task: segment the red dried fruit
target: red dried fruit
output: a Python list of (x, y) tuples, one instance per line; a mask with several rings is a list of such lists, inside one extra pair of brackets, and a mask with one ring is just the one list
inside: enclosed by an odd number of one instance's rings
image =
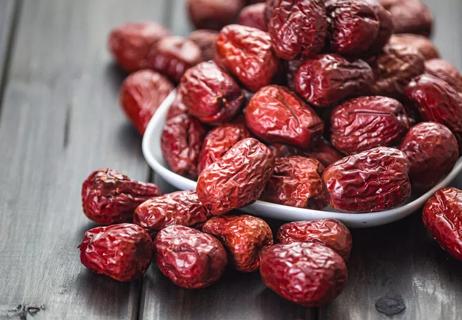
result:
[(168, 119), (163, 130), (161, 138), (161, 148), (163, 156), (171, 170), (181, 175), (189, 176), (193, 178), (197, 177), (197, 164), (202, 142), (206, 134), (206, 130), (198, 120), (186, 114), (181, 114), (172, 118)]
[(203, 62), (191, 68), (184, 74), (179, 87), (179, 91), (182, 96), (182, 101), (188, 108), (189, 113), (197, 118), (202, 122), (210, 124), (219, 124), (231, 120), (239, 110), (244, 101), (244, 95), (238, 84), (227, 74), (222, 70), (212, 61)]
[(169, 31), (159, 24), (152, 22), (142, 22), (140, 23), (129, 23), (119, 26), (111, 31), (108, 40), (108, 46), (114, 58), (117, 62), (125, 71), (130, 72), (140, 70), (148, 67), (148, 55), (152, 47), (162, 38), (169, 35)]
[(182, 37), (176, 36), (169, 36), (161, 39), (152, 49), (149, 55), (149, 66), (153, 69), (161, 73), (176, 82), (179, 82), (185, 71), (191, 67), (202, 61), (201, 49), (192, 41)]
[(369, 49), (369, 52), (365, 52), (365, 54), (374, 54), (380, 52), (383, 47), (388, 43), (393, 32), (393, 23), (391, 14), (382, 6), (375, 1), (377, 0), (365, 0), (368, 1), (375, 13), (378, 19), (379, 23), (379, 27), (378, 31), (377, 36)]
[(280, 227), (277, 236), (278, 241), (284, 244), (296, 242), (314, 242), (322, 244), (334, 250), (346, 260), (349, 258), (352, 245), (352, 237), (348, 228), (340, 221), (332, 219), (320, 219), (322, 220), (302, 221), (291, 222), (285, 224)]
[(462, 95), (462, 76), (460, 72), (453, 65), (446, 61), (441, 59), (433, 59), (425, 62), (426, 73), (430, 74), (445, 81), (453, 87), (457, 91)]
[(437, 184), (453, 167), (459, 156), (459, 149), (457, 140), (451, 131), (443, 125), (431, 122), (423, 122), (410, 129), (401, 144), (400, 150), (404, 152), (410, 161), (410, 177), (413, 187), (419, 190), (426, 190)]
[(443, 124), (449, 128), (454, 134), (458, 140), (460, 146), (462, 143), (462, 96), (452, 87), (445, 81), (427, 74), (423, 74), (412, 81), (407, 87), (405, 92), (407, 97), (414, 105), (418, 110), (423, 120), (435, 122)]
[(241, 11), (238, 18), (238, 24), (256, 28), (263, 31), (267, 31), (267, 27), (265, 19), (265, 10), (266, 6), (265, 3), (257, 3), (244, 7)]
[(145, 183), (130, 179), (129, 177), (115, 170), (109, 169), (100, 169), (90, 174), (83, 183), (81, 193), (83, 210), (86, 216), (93, 221), (100, 224), (110, 224), (131, 221), (133, 213), (136, 207), (148, 199), (160, 195), (159, 189), (155, 184), (149, 183)]
[(197, 184), (196, 191), (200, 200), (210, 213), (214, 215), (219, 215), (244, 206), (258, 199), (263, 191), (266, 183), (270, 177), (274, 166), (274, 158), (271, 150), (262, 143), (255, 139), (251, 138), (246, 138), (237, 143), (223, 155), (221, 159), (217, 160), (202, 171), (198, 179)]
[(297, 242), (288, 244), (277, 244), (269, 247), (263, 250), (260, 256), (260, 274), (265, 285), (283, 298), (306, 307), (317, 307), (325, 304), (336, 298), (343, 289), (347, 280), (348, 276), (347, 268), (342, 257), (333, 250), (319, 243), (308, 243)]
[(134, 224), (125, 223), (93, 228), (85, 232), (82, 242), (79, 247), (81, 263), (86, 267), (92, 271), (109, 277), (115, 280), (124, 282), (133, 280), (142, 276), (150, 264), (153, 254), (153, 244), (150, 236), (144, 229), (139, 226)]
[(177, 90), (175, 98), (173, 102), (168, 111), (166, 118), (167, 120), (181, 114), (187, 114), (187, 110), (188, 108), (184, 105), (183, 100), (183, 99), (181, 95)]
[(292, 60), (298, 57), (311, 57), (319, 53), (324, 48), (328, 25), (327, 22), (326, 11), (323, 0), (280, 0), (274, 2), (272, 5), (270, 18), (268, 22), (268, 30), (272, 40), (274, 50), (277, 56), (286, 60)]
[(175, 284), (184, 288), (203, 288), (209, 286), (217, 281), (222, 275), (227, 264), (227, 257), (226, 252), (221, 243), (217, 239), (210, 235), (185, 226), (176, 225), (172, 225), (161, 230), (156, 236), (155, 241), (156, 263), (163, 275), (170, 279)]
[(369, 65), (365, 62), (361, 60), (349, 61), (339, 55), (333, 54), (325, 54), (306, 61), (299, 67), (294, 79), (296, 92), (310, 103), (318, 107), (326, 107), (337, 103), (344, 99), (352, 96), (356, 96), (368, 91), (370, 85), (373, 81), (373, 74)]
[(339, 160), (343, 157), (339, 152), (330, 145), (330, 143), (323, 139), (319, 139), (319, 140), (315, 142), (313, 146), (308, 151), (303, 154), (309, 158), (313, 158), (317, 160), (326, 167), (335, 162)]
[(217, 59), (220, 65), (224, 66), (228, 70), (247, 88), (252, 91), (256, 91), (262, 87), (269, 84), (278, 71), (279, 65), (278, 61), (272, 50), (272, 44), (269, 35), (265, 32), (255, 28), (238, 25), (229, 25), (221, 30), (217, 42)]
[(251, 99), (244, 111), (246, 123), (247, 127), (257, 136), (271, 143), (281, 143), (290, 144), (302, 148), (306, 148), (322, 134), (324, 127), (323, 123), (314, 110), (307, 105), (294, 94), (284, 87), (280, 86), (272, 85), (260, 89)]
[(123, 82), (120, 93), (120, 103), (125, 113), (141, 135), (144, 133), (149, 122), (155, 112), (163, 101), (174, 88), (170, 81), (158, 73), (150, 70), (141, 70), (129, 75)]
[(444, 188), (437, 191), (426, 203), (423, 210), (423, 221), (426, 228), (438, 243), (442, 249), (446, 251), (457, 260), (462, 260), (462, 191), (456, 188)]
[(212, 163), (218, 160), (232, 147), (241, 140), (250, 137), (250, 134), (245, 126), (245, 124), (241, 122), (234, 123), (226, 123), (213, 129), (208, 133), (203, 142), (199, 158), (198, 169), (198, 175), (201, 172)]
[(429, 8), (419, 0), (379, 0), (380, 4), (391, 13), (394, 27), (394, 33), (410, 33), (421, 34), (425, 36), (430, 36), (432, 29), (433, 19)]
[(219, 30), (224, 26), (232, 23), (233, 22), (244, 5), (244, 0), (187, 0), (186, 4), (190, 19), (194, 26), (199, 29), (204, 28), (208, 29)]
[(230, 216), (213, 217), (202, 226), (202, 231), (213, 235), (217, 237), (221, 240), (228, 252), (231, 260), (234, 266), (238, 271), (245, 272), (252, 272), (258, 269), (259, 265), (259, 252), (266, 246), (273, 244), (273, 238), (271, 229), (265, 221), (256, 217), (248, 215), (232, 215)]
[(203, 60), (206, 61), (214, 59), (216, 52), (216, 41), (218, 37), (218, 32), (213, 30), (201, 29), (193, 31), (189, 34), (188, 39), (194, 42), (201, 50)]
[(274, 168), (273, 174), (268, 182), (262, 197), (263, 200), (284, 205), (305, 208), (310, 208), (321, 209), (325, 207), (327, 203), (325, 190), (321, 176), (324, 169), (323, 165), (317, 160), (299, 156), (290, 156), (286, 157), (276, 158)]
[(392, 98), (377, 96), (368, 96), (366, 97), (361, 97), (350, 100), (336, 107), (331, 114), (331, 142), (336, 149), (346, 154), (352, 154), (371, 149), (380, 146), (392, 146), (398, 143), (408, 130), (410, 126), (410, 121), (407, 116), (405, 109), (400, 102)]
[(425, 60), (436, 59), (434, 58), (439, 58), (439, 51), (430, 39), (421, 35), (411, 34), (394, 34), (390, 39), (390, 44), (395, 45), (409, 46), (414, 48), (423, 56)]
[(385, 147), (379, 147), (359, 153), (355, 155), (348, 156), (328, 167), (323, 174), (323, 179), (329, 194), (331, 208), (349, 212), (374, 212), (389, 209), (404, 203), (411, 193), (411, 186), (408, 174), (410, 165), (405, 154), (397, 149)]
[(210, 217), (205, 208), (199, 200), (196, 193), (192, 191), (179, 191), (155, 197), (154, 197), (144, 202), (136, 208), (133, 222), (151, 231), (158, 231), (169, 225), (176, 225), (193, 226), (204, 222)]

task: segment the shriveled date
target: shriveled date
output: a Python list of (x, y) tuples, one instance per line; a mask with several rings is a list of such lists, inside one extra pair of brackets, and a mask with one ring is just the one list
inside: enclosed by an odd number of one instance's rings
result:
[(430, 74), (445, 81), (461, 94), (462, 94), (462, 76), (458, 69), (454, 66), (448, 62), (442, 59), (432, 59), (425, 62), (425, 67), (426, 73)]
[(330, 203), (331, 207), (342, 211), (362, 213), (363, 212), (372, 212), (384, 210), (392, 208), (401, 204), (410, 196), (411, 186), (408, 174), (409, 172), (409, 162), (405, 154), (397, 149), (385, 147), (379, 147), (346, 157), (333, 164), (326, 169), (323, 174), (323, 179), (328, 191)]
[(439, 54), (438, 50), (431, 40), (425, 36), (414, 34), (394, 34), (390, 39), (390, 43), (393, 44), (405, 46), (409, 46), (415, 48), (423, 56), (425, 60), (439, 58)]
[(265, 10), (266, 6), (265, 3), (256, 3), (247, 6), (242, 9), (239, 15), (238, 20), (238, 24), (256, 28), (263, 31), (267, 31), (267, 24), (265, 20)]
[(203, 170), (199, 176), (197, 184), (196, 191), (200, 200), (210, 213), (214, 215), (219, 215), (244, 206), (258, 199), (272, 173), (274, 164), (274, 158), (270, 149), (262, 143), (253, 138), (246, 138), (237, 143), (222, 156), (222, 158), (216, 161)]

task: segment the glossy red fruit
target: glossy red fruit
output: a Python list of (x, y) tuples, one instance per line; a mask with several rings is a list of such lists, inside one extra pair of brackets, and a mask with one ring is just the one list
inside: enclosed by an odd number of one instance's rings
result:
[(323, 165), (319, 161), (301, 156), (284, 157), (276, 158), (273, 174), (268, 182), (262, 197), (263, 200), (284, 205), (305, 208), (323, 209), (326, 205), (327, 201), (325, 190), (321, 176), (324, 169)]
[(199, 29), (203, 28), (208, 29), (219, 30), (224, 26), (230, 24), (235, 21), (235, 19), (242, 8), (245, 4), (243, 0), (187, 0), (186, 4), (190, 19), (194, 26)]
[(339, 255), (343, 257), (345, 261), (349, 258), (352, 245), (352, 237), (348, 228), (340, 221), (332, 219), (321, 219), (319, 220), (290, 222), (285, 224), (280, 227), (277, 235), (277, 239), (279, 242), (284, 244), (296, 242), (314, 242), (322, 244), (336, 251)]
[(265, 19), (265, 10), (266, 6), (265, 3), (255, 3), (257, 4), (252, 4), (243, 8), (240, 13), (238, 19), (238, 24), (256, 28), (263, 31), (267, 31), (267, 25)]
[(156, 255), (156, 262), (160, 271), (176, 285), (185, 288), (194, 289), (207, 287), (216, 282), (222, 275), (227, 264), (227, 257), (226, 252), (221, 243), (213, 236), (185, 226), (176, 225), (172, 225), (161, 230), (157, 235), (154, 242)]
[(141, 70), (129, 75), (123, 82), (120, 93), (120, 103), (125, 113), (141, 135), (144, 133), (149, 122), (155, 112), (163, 101), (174, 88), (170, 81), (158, 73), (150, 70)]
[(131, 221), (133, 213), (136, 207), (143, 202), (152, 197), (161, 195), (159, 189), (155, 184), (141, 182), (131, 179), (127, 176), (115, 170), (109, 169), (100, 169), (90, 174), (83, 183), (81, 193), (83, 210), (86, 216), (93, 221), (100, 224), (110, 224)]
[(250, 27), (238, 25), (229, 25), (221, 30), (217, 42), (217, 59), (220, 65), (225, 67), (229, 71), (247, 88), (252, 91), (256, 91), (262, 87), (269, 84), (278, 71), (279, 65), (278, 60), (272, 50), (272, 46), (271, 39), (267, 33), (258, 29)]
[(306, 307), (317, 307), (326, 304), (336, 298), (343, 289), (347, 280), (348, 276), (347, 268), (342, 257), (333, 250), (321, 244), (312, 242), (310, 243), (294, 242), (289, 244), (279, 244), (271, 246), (263, 250), (260, 257), (260, 274), (265, 285), (283, 298)]
[(115, 280), (124, 282), (133, 280), (142, 276), (150, 264), (153, 254), (153, 244), (150, 236), (144, 229), (137, 225), (125, 223), (101, 227), (97, 227), (86, 231), (82, 242), (79, 247), (81, 263), (86, 267), (92, 271), (109, 277)]
[(284, 87), (275, 85), (271, 85), (263, 88), (253, 95), (244, 111), (246, 124), (249, 129), (257, 136), (271, 143), (283, 143), (293, 145), (297, 147), (304, 148), (309, 147), (312, 142), (322, 135), (324, 127), (323, 123), (314, 110), (302, 101), (293, 93)]
[(410, 165), (408, 160), (405, 154), (397, 149), (385, 147), (379, 147), (346, 157), (333, 164), (326, 169), (323, 174), (323, 179), (329, 194), (330, 202), (331, 207), (343, 211), (360, 213), (365, 212), (372, 212), (390, 209), (404, 203), (410, 195), (411, 191), (411, 186), (408, 174)]
[(271, 15), (268, 24), (268, 31), (273, 42), (273, 47), (278, 57), (287, 60), (292, 60), (299, 57), (311, 57), (319, 53), (324, 48), (328, 25), (327, 22), (326, 11), (323, 0), (280, 0), (274, 2), (271, 11)]
[(459, 156), (459, 149), (457, 140), (451, 131), (443, 125), (431, 122), (422, 122), (411, 128), (401, 143), (400, 150), (404, 152), (410, 161), (410, 176), (413, 187), (421, 191), (429, 189), (435, 185), (450, 172)]
[(202, 57), (204, 61), (213, 60), (215, 56), (216, 52), (216, 41), (218, 37), (218, 32), (212, 30), (204, 29), (200, 29), (194, 31), (189, 34), (188, 39), (192, 41), (201, 49)]
[(219, 215), (244, 206), (258, 199), (262, 193), (266, 183), (270, 177), (274, 166), (274, 158), (270, 149), (262, 143), (255, 139), (251, 138), (247, 138), (238, 142), (219, 159), (203, 170), (199, 176), (197, 184), (196, 191), (200, 200), (210, 213), (214, 215)]
[(423, 210), (423, 221), (425, 226), (432, 236), (438, 243), (442, 249), (446, 251), (456, 259), (462, 260), (462, 191), (456, 188), (444, 188), (437, 191), (426, 203)]
[(439, 51), (431, 40), (425, 36), (413, 34), (394, 34), (390, 39), (390, 44), (414, 47), (426, 60), (434, 59), (439, 57)]
[(425, 67), (426, 73), (430, 74), (445, 81), (453, 87), (457, 91), (462, 95), (462, 76), (458, 69), (447, 61), (440, 59), (433, 59), (425, 62)]
[(197, 177), (197, 165), (202, 142), (206, 134), (206, 130), (200, 121), (185, 113), (168, 119), (163, 130), (161, 138), (161, 149), (164, 158), (171, 170), (179, 174), (193, 178)]
[(392, 146), (398, 144), (403, 136), (405, 135), (410, 126), (410, 121), (402, 104), (398, 101), (394, 99), (380, 96), (367, 96), (353, 99), (346, 102), (336, 107), (331, 114), (331, 140), (334, 147), (338, 150), (346, 154), (352, 154), (371, 149), (380, 146)]
[(243, 122), (236, 122), (232, 123), (226, 123), (213, 129), (208, 133), (203, 142), (199, 158), (198, 169), (198, 175), (201, 172), (212, 163), (218, 160), (232, 147), (241, 140), (250, 137), (250, 134)]
[(233, 265), (238, 271), (245, 272), (252, 272), (258, 269), (259, 265), (259, 254), (262, 249), (267, 246), (273, 244), (273, 238), (271, 229), (265, 221), (256, 217), (248, 215), (233, 215), (229, 216), (214, 217), (207, 221), (202, 227), (202, 231), (213, 235), (217, 237), (221, 240), (228, 252)]
[(114, 58), (117, 62), (125, 71), (130, 72), (140, 70), (148, 67), (148, 55), (152, 47), (162, 38), (169, 35), (169, 31), (159, 24), (152, 22), (141, 22), (139, 23), (128, 23), (117, 27), (112, 30), (108, 39), (108, 46)]
[(394, 33), (410, 33), (421, 34), (427, 36), (431, 35), (432, 29), (433, 19), (429, 8), (420, 0), (379, 0), (380, 3), (391, 13), (394, 27)]
[(344, 156), (338, 152), (329, 142), (324, 139), (320, 139), (314, 143), (314, 144), (308, 151), (304, 152), (304, 155), (310, 158), (313, 158), (317, 160), (326, 167), (335, 162), (341, 159)]
[(204, 123), (216, 125), (230, 120), (236, 115), (244, 101), (244, 96), (242, 90), (234, 80), (212, 61), (203, 62), (189, 69), (183, 76), (178, 90), (182, 96), (183, 103), (187, 106), (189, 114), (194, 116)]

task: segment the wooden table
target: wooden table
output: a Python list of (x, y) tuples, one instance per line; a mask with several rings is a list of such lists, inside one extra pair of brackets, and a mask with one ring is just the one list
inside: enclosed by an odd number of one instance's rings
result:
[[(117, 283), (91, 273), (81, 266), (77, 247), (84, 231), (92, 226), (82, 213), (80, 199), (81, 182), (93, 170), (100, 167), (116, 168), (137, 179), (152, 180), (153, 176), (143, 159), (140, 147), (141, 139), (127, 122), (118, 105), (118, 88), (124, 76), (113, 65), (106, 49), (106, 38), (111, 28), (125, 21), (151, 19), (167, 24), (175, 34), (187, 34), (189, 30), (182, 0), (0, 0), (0, 315), (0, 319), (280, 319), (386, 319), (375, 308), (376, 301), (385, 297), (399, 302), (401, 298), (407, 309), (393, 319), (454, 319), (462, 317), (462, 265), (440, 250), (426, 234), (422, 226), (419, 213), (398, 223), (378, 228), (353, 231), (354, 247), (349, 266), (350, 278), (347, 288), (331, 305), (318, 309), (305, 309), (284, 301), (263, 286), (257, 274), (238, 274), (229, 270), (217, 285), (200, 291), (183, 290), (173, 286), (152, 266), (144, 279), (128, 284)], [(437, 21), (435, 40), (445, 58), (462, 68), (462, 2), (458, 0), (428, 0)]]

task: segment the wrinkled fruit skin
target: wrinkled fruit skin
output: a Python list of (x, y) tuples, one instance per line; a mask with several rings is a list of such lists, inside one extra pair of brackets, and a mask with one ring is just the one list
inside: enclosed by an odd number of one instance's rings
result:
[(379, 2), (391, 13), (394, 27), (394, 33), (409, 33), (420, 34), (428, 37), (432, 31), (433, 18), (429, 9), (421, 0), (380, 0)]
[(232, 147), (241, 140), (250, 137), (250, 133), (242, 122), (237, 122), (233, 123), (226, 123), (213, 129), (208, 133), (203, 142), (199, 158), (198, 169), (198, 174), (199, 174), (212, 163), (218, 160)]
[(352, 244), (352, 237), (348, 228), (340, 221), (332, 219), (320, 219), (322, 220), (304, 221), (299, 221), (287, 223), (280, 227), (277, 236), (278, 242), (284, 244), (296, 242), (314, 242), (322, 244), (334, 250), (346, 261), (350, 255)]
[(206, 130), (200, 121), (185, 113), (168, 119), (164, 127), (161, 138), (161, 148), (163, 156), (171, 170), (181, 175), (188, 176), (194, 178), (197, 176), (197, 164), (202, 142), (206, 134)]
[(461, 232), (462, 228), (462, 191), (456, 188), (444, 188), (437, 191), (426, 203), (423, 210), (423, 221), (426, 228), (441, 247), (456, 259), (458, 260), (462, 260), (462, 236)]
[(217, 160), (202, 171), (198, 178), (196, 190), (200, 200), (207, 209), (213, 215), (219, 215), (244, 206), (258, 199), (263, 191), (266, 183), (272, 174), (274, 163), (274, 158), (270, 149), (262, 143), (253, 138), (246, 138), (237, 143), (223, 155), (221, 159)]
[(310, 243), (294, 242), (289, 244), (277, 244), (269, 247), (263, 250), (260, 257), (260, 274), (265, 285), (283, 298), (306, 307), (316, 307), (324, 305), (336, 298), (343, 289), (348, 277), (347, 269), (344, 261), (341, 256), (331, 249), (321, 244), (312, 242)]
[(221, 240), (228, 252), (231, 260), (234, 266), (238, 271), (245, 272), (252, 272), (258, 269), (259, 265), (259, 253), (265, 247), (273, 244), (273, 238), (271, 229), (264, 220), (248, 215), (240, 215), (236, 216), (228, 216), (214, 217), (206, 222), (202, 227), (202, 231), (213, 235), (217, 237)]
[(410, 177), (413, 187), (419, 190), (427, 190), (435, 185), (450, 172), (459, 156), (459, 149), (457, 140), (451, 131), (443, 125), (431, 122), (423, 122), (411, 128), (401, 143), (400, 150), (404, 152), (410, 161)]
[(187, 0), (186, 4), (190, 19), (194, 26), (198, 29), (204, 28), (207, 29), (219, 30), (224, 26), (232, 23), (233, 22), (244, 5), (244, 0)]
[(168, 77), (178, 83), (186, 70), (202, 61), (201, 49), (192, 41), (182, 37), (176, 36), (168, 36), (160, 40), (152, 49), (149, 56), (149, 66), (153, 69)]
[(314, 110), (302, 101), (294, 94), (282, 86), (271, 85), (260, 89), (251, 99), (244, 111), (245, 119), (247, 127), (257, 136), (271, 143), (281, 143), (293, 145), (300, 148), (308, 148), (312, 142), (322, 135), (324, 128), (323, 123)]
[(405, 154), (397, 149), (385, 147), (379, 147), (346, 157), (328, 167), (323, 174), (323, 179), (329, 193), (330, 203), (331, 207), (342, 211), (359, 213), (364, 212), (374, 212), (389, 209), (397, 206), (401, 204), (410, 196), (411, 190), (411, 186), (408, 174), (410, 165)]
[(144, 133), (149, 122), (155, 112), (163, 101), (174, 88), (170, 81), (158, 73), (150, 70), (141, 70), (129, 75), (123, 82), (120, 93), (120, 103), (125, 113), (130, 120), (141, 135)]
[(210, 235), (185, 226), (173, 225), (161, 230), (157, 235), (154, 243), (156, 255), (156, 262), (160, 271), (175, 284), (180, 287), (193, 289), (206, 287), (216, 282), (222, 275), (227, 264), (227, 257), (226, 252), (219, 240)]
[(131, 72), (143, 69), (149, 67), (148, 59), (148, 55), (152, 47), (162, 38), (169, 35), (169, 31), (159, 24), (152, 22), (144, 22), (140, 23), (130, 23), (122, 25), (112, 30), (108, 39), (108, 47), (117, 63), (121, 67), (127, 72)]
[(272, 44), (269, 35), (265, 32), (255, 28), (238, 25), (229, 25), (221, 30), (217, 42), (217, 59), (222, 67), (223, 66), (235, 76), (245, 87), (254, 92), (264, 86), (269, 84), (278, 71), (279, 65), (278, 60), (272, 50)]
[(271, 16), (268, 23), (268, 31), (272, 39), (274, 51), (278, 57), (287, 60), (292, 60), (299, 57), (311, 57), (319, 53), (323, 49), (327, 32), (327, 24), (326, 11), (323, 0), (279, 0), (274, 2), (271, 12)]
[(426, 73), (430, 74), (445, 81), (453, 87), (457, 91), (462, 94), (462, 76), (458, 69), (448, 62), (444, 60), (440, 59), (433, 59), (425, 62)]
[(431, 75), (424, 74), (413, 80), (406, 89), (405, 93), (408, 98), (418, 110), (423, 120), (427, 121), (431, 121), (443, 124), (449, 128), (454, 134), (458, 140), (460, 146), (462, 143), (462, 96), (452, 87), (446, 82)]
[(263, 200), (284, 205), (305, 208), (310, 208), (321, 209), (325, 207), (327, 203), (326, 195), (321, 176), (324, 169), (323, 165), (317, 160), (299, 156), (286, 157), (276, 158), (273, 174), (268, 182), (262, 197)]
[(182, 96), (183, 102), (188, 108), (188, 112), (204, 123), (211, 124), (219, 124), (230, 120), (236, 115), (244, 101), (244, 95), (238, 84), (227, 74), (212, 61), (203, 62), (187, 70), (182, 79), (179, 87), (179, 91)]
[(266, 5), (263, 3), (257, 3), (244, 7), (240, 13), (238, 19), (238, 24), (256, 28), (263, 31), (267, 31), (267, 25), (265, 19), (265, 9)]
[(101, 227), (97, 227), (86, 231), (83, 240), (79, 247), (81, 263), (86, 267), (92, 271), (109, 277), (115, 280), (124, 282), (133, 280), (142, 276), (150, 264), (153, 254), (153, 244), (150, 236), (144, 229), (139, 226), (134, 224), (125, 223)]
[(414, 47), (424, 58), (426, 60), (434, 59), (439, 58), (439, 51), (430, 39), (421, 35), (411, 34), (394, 34), (390, 39), (390, 43), (398, 45)]
[(213, 60), (215, 56), (216, 52), (216, 41), (218, 37), (218, 32), (213, 30), (201, 29), (200, 30), (196, 30), (190, 33), (188, 39), (194, 42), (201, 50), (203, 61)]
[(152, 198), (146, 201), (136, 208), (133, 222), (151, 231), (158, 231), (169, 225), (176, 225), (193, 226), (205, 222), (210, 216), (198, 198), (196, 193), (192, 191), (178, 191), (172, 193)]
[(83, 183), (81, 193), (83, 210), (86, 216), (91, 220), (99, 224), (111, 224), (131, 221), (133, 212), (137, 206), (152, 197), (161, 195), (159, 189), (155, 184), (141, 182), (132, 180), (127, 176), (115, 170), (109, 169), (102, 169), (92, 172)]
[(336, 149), (331, 146), (331, 144), (324, 139), (319, 139), (308, 151), (303, 154), (309, 158), (313, 158), (317, 160), (326, 167), (335, 162), (339, 160), (343, 157)]
[(335, 54), (325, 54), (306, 61), (301, 65), (295, 75), (294, 79), (296, 92), (312, 105), (319, 107), (326, 107), (337, 103), (349, 97), (360, 95), (368, 90), (369, 86), (373, 81), (373, 74), (371, 69), (367, 63), (361, 60), (356, 60), (351, 62), (340, 56)]
[(336, 107), (331, 114), (331, 140), (334, 147), (342, 152), (346, 154), (352, 154), (371, 149), (375, 147), (384, 146), (391, 146), (397, 144), (406, 133), (410, 126), (410, 121), (407, 116), (405, 109), (401, 103), (395, 99), (379, 96), (369, 96), (367, 97), (361, 97), (350, 100)]

